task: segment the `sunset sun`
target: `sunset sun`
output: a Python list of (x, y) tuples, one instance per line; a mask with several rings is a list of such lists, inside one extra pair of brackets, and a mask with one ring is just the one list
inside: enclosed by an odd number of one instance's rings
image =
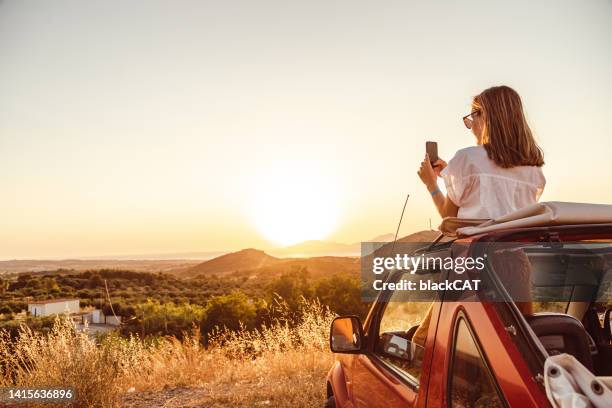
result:
[(251, 188), (249, 204), (249, 216), (252, 222), (261, 234), (267, 239), (278, 245), (288, 246), (306, 240), (324, 239), (333, 231), (337, 223), (338, 213), (338, 198), (332, 182), (322, 171), (306, 163), (286, 162), (277, 164), (254, 177), (251, 183)]

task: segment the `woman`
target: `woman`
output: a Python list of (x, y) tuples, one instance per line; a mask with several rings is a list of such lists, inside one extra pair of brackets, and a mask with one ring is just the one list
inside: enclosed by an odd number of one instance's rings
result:
[[(520, 97), (511, 87), (499, 86), (487, 89), (473, 98), (471, 113), (463, 118), (464, 125), (475, 135), (477, 145), (459, 150), (448, 164), (442, 160), (436, 161), (432, 166), (427, 155), (421, 164), (418, 175), (427, 188), (440, 215), (446, 217), (492, 219), (537, 202), (545, 186), (545, 179), (541, 168), (544, 163), (542, 150), (538, 146), (526, 121)], [(443, 195), (438, 187), (437, 176), (444, 179), (447, 195)]]
[[(475, 135), (477, 145), (459, 150), (448, 164), (442, 160), (437, 160), (432, 167), (427, 154), (417, 174), (429, 190), (436, 208), (442, 217), (492, 219), (537, 202), (545, 186), (545, 179), (541, 168), (544, 164), (543, 153), (534, 138), (525, 118), (520, 97), (516, 91), (505, 85), (487, 89), (473, 98), (471, 113), (463, 118), (464, 125)], [(530, 296), (530, 265), (524, 253), (515, 251), (504, 256), (495, 257), (493, 262), (513, 266), (513, 273), (503, 273), (501, 279), (517, 300), (516, 305), (523, 314), (531, 314), (533, 310), (532, 302), (526, 301)], [(412, 343), (424, 347), (432, 311), (431, 305), (413, 336)], [(445, 197), (441, 192), (437, 183), (438, 176), (443, 178), (448, 193)]]

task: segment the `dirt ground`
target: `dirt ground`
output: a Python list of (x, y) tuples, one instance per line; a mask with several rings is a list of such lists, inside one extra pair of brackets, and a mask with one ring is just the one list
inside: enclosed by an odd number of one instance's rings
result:
[[(127, 408), (208, 408), (235, 407), (284, 407), (288, 401), (281, 402), (263, 398), (256, 398), (258, 384), (238, 384), (227, 388), (225, 395), (219, 393), (217, 388), (214, 395), (205, 388), (197, 388), (185, 387), (171, 388), (169, 387), (159, 391), (145, 391), (128, 393), (124, 398), (123, 406)], [(242, 394), (243, 398), (237, 397)]]

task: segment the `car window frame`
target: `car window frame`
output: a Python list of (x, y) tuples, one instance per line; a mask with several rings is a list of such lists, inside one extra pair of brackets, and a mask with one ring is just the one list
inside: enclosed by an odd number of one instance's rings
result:
[[(376, 300), (371, 319), (367, 331), (369, 339), (367, 350), (367, 354), (378, 364), (390, 371), (391, 374), (410, 387), (414, 392), (418, 393), (420, 389), (420, 381), (411, 375), (385, 361), (375, 352), (377, 343), (379, 341), (378, 334), (383, 315), (389, 302), (388, 301), (394, 292), (386, 294), (380, 294)], [(436, 248), (430, 251), (418, 251), (414, 253), (427, 255), (440, 254), (445, 254), (445, 256), (452, 256), (451, 248), (446, 246), (443, 248)], [(404, 271), (394, 271), (385, 282), (397, 282), (404, 273)], [(443, 303), (445, 291), (441, 291), (441, 297), (437, 302), (436, 311), (438, 315)], [(431, 322), (435, 327), (433, 338), (435, 340), (437, 333), (439, 321), (437, 320)], [(448, 275), (448, 270), (441, 270), (441, 280), (446, 279)], [(427, 346), (429, 339), (428, 335), (425, 345)]]
[[(533, 341), (537, 338), (513, 301), (487, 259), (483, 272), (483, 278), (487, 280), (494, 290), (505, 301), (492, 303), (502, 324), (507, 327), (514, 326), (517, 330), (517, 334), (512, 337), (513, 342), (522, 356), (525, 363), (529, 368), (535, 381), (543, 385), (543, 370), (544, 362), (548, 355), (544, 348), (538, 341)], [(471, 242), (469, 250), (470, 257), (485, 256), (489, 253), (491, 247), (497, 243), (513, 240), (523, 240), (527, 242), (534, 242), (545, 232), (550, 228), (532, 228), (527, 231), (523, 230), (488, 234)]]
[(460, 323), (464, 322), (475, 345), (485, 368), (486, 372), (491, 378), (498, 397), (504, 407), (508, 408), (509, 406), (502, 389), (498, 382), (497, 378), (494, 374), (486, 354), (465, 311), (461, 308), (457, 313), (454, 319), (452, 329), (452, 340), (449, 349), (449, 367), (446, 376), (446, 390), (447, 408), (452, 408), (452, 400), (453, 372), (455, 365), (455, 356), (457, 343), (457, 339)]
[[(599, 241), (605, 241), (608, 245), (612, 236), (612, 224), (597, 231), (585, 231), (583, 226), (569, 228), (565, 226), (545, 229), (535, 240), (530, 232), (521, 231), (503, 235), (497, 242), (518, 240), (529, 248), (531, 245), (548, 246), (554, 249), (556, 245), (562, 245), (563, 250), (567, 248), (566, 244), (578, 243), (582, 245), (588, 245), (589, 241), (595, 244)], [(519, 312), (515, 302), (508, 302), (519, 332), (519, 336), (512, 336), (518, 347), (520, 340), (531, 350), (535, 350), (537, 354), (537, 359), (530, 359), (526, 357), (525, 348), (519, 348), (524, 359), (533, 374), (533, 378), (543, 390), (545, 375), (545, 363), (550, 354), (546, 349), (542, 340), (534, 331), (527, 320), (526, 316)], [(588, 311), (596, 303), (592, 300), (588, 305), (584, 314), (580, 320), (584, 324)], [(597, 253), (607, 253), (609, 247), (599, 249), (595, 247), (588, 252)], [(494, 267), (487, 265), (495, 279), (499, 282), (500, 280)], [(567, 315), (572, 301), (570, 298), (561, 314)], [(505, 287), (500, 283), (500, 293), (509, 298)], [(586, 328), (587, 335), (592, 345), (593, 341), (593, 333)], [(579, 256), (581, 248), (574, 247)], [(575, 289), (572, 287), (572, 294)]]
[[(536, 382), (543, 386), (544, 364), (549, 355), (511, 298), (492, 267), (487, 260), (485, 264), (485, 271), (498, 294), (502, 296), (505, 302), (493, 302), (504, 325), (514, 325), (518, 334), (512, 337), (514, 343), (523, 357), (523, 361), (527, 364)], [(590, 224), (532, 227), (491, 233), (477, 239), (472, 243), (478, 243), (478, 253), (483, 254), (489, 253), (490, 247), (500, 242), (507, 242), (511, 241), (529, 243), (553, 242), (557, 240), (564, 241), (578, 241), (586, 239), (608, 239), (612, 233), (612, 223), (607, 224)]]

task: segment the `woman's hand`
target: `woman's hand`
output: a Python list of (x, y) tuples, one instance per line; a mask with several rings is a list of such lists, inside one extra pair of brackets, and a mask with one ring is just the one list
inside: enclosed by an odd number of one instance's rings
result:
[(438, 159), (437, 161), (433, 163), (433, 169), (436, 175), (439, 177), (442, 170), (447, 167), (447, 162), (441, 159)]
[(435, 167), (432, 167), (432, 165), (427, 154), (423, 160), (417, 173), (422, 181), (426, 186), (429, 192), (432, 193), (432, 200), (442, 218), (451, 216), (456, 217), (458, 213), (458, 207), (446, 196), (445, 196), (439, 192), (437, 182), (437, 178), (442, 170), (447, 167), (447, 163), (442, 160), (438, 160), (434, 163)]
[(437, 188), (437, 175), (432, 166), (428, 155), (426, 154), (424, 159), (421, 163), (420, 167), (417, 173), (420, 178), (430, 192)]

